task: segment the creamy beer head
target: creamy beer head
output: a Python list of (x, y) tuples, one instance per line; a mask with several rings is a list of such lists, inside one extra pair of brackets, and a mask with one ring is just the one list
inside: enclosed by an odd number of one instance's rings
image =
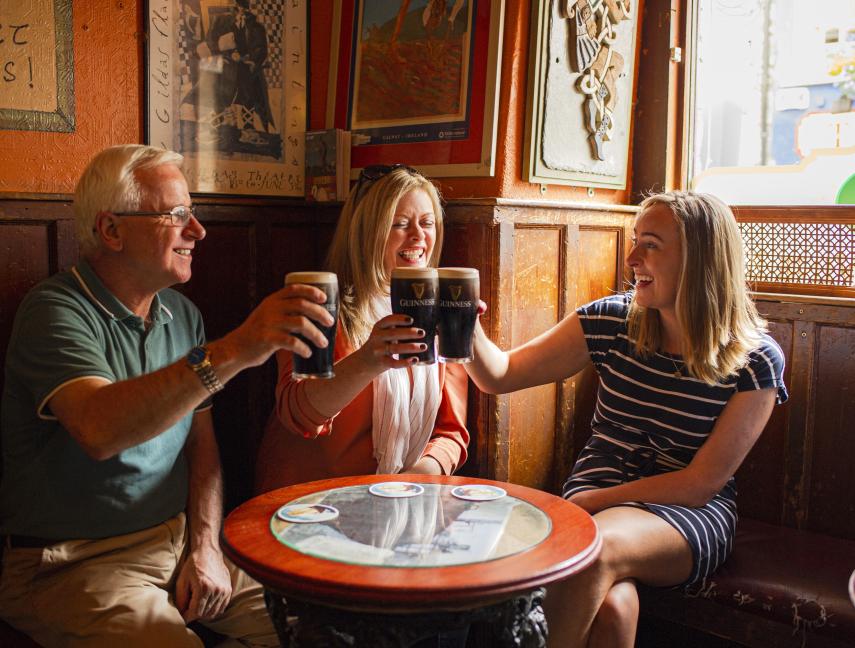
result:
[(425, 330), (425, 336), (420, 340), (427, 345), (427, 350), (417, 354), (401, 354), (403, 358), (415, 356), (418, 364), (431, 364), (435, 362), (435, 343), (437, 314), (438, 274), (436, 268), (394, 268), (391, 274), (390, 293), (392, 313), (409, 315), (413, 320), (413, 326)]
[(439, 342), (439, 351), (441, 358), (448, 362), (469, 362), (473, 356), (472, 343), (477, 317), (480, 290), (478, 269), (470, 268), (451, 267), (438, 269), (439, 287), (438, 320)]
[(456, 278), (475, 279), (479, 279), (479, 271), (474, 268), (452, 267), (437, 268), (438, 275), (440, 279), (452, 279)]
[(392, 270), (392, 279), (399, 278), (412, 278), (416, 279), (423, 278), (436, 278), (438, 275), (438, 271), (436, 268), (428, 267), (417, 267), (411, 268), (401, 267), (397, 267)]
[(339, 295), (337, 277), (335, 273), (322, 271), (302, 271), (288, 273), (285, 278), (285, 284), (305, 284), (317, 287), (326, 294), (327, 300), (323, 305), (335, 320), (332, 326), (324, 326), (313, 320), (314, 325), (326, 336), (329, 345), (325, 348), (318, 348), (303, 336), (295, 335), (302, 341), (308, 345), (312, 352), (310, 358), (303, 358), (297, 354), (292, 354), (293, 362), (292, 378), (296, 379), (317, 378), (334, 378), (333, 364), (334, 356), (334, 346), (336, 334)]
[(335, 273), (322, 271), (300, 271), (286, 274), (285, 281), (285, 285), (298, 283), (314, 285), (317, 284), (337, 284), (337, 277)]

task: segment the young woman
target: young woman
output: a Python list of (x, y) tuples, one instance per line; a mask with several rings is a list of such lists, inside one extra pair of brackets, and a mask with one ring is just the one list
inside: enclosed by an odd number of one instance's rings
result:
[(564, 487), (564, 496), (594, 515), (604, 542), (598, 561), (582, 573), (549, 589), (545, 607), (552, 646), (629, 646), (634, 644), (638, 610), (635, 582), (656, 586), (689, 584), (707, 576), (723, 563), (731, 548), (737, 520), (733, 474), (759, 436), (775, 404), (788, 398), (783, 382), (783, 352), (769, 336), (746, 290), (741, 236), (731, 210), (710, 195), (675, 192), (646, 198), (635, 221), (633, 244), (627, 262), (634, 275), (634, 290), (586, 304), (544, 334), (516, 349), (504, 353), (488, 340), (480, 326), (476, 330), (474, 361), (465, 366), (479, 389), (489, 393), (502, 393), (568, 378), (592, 362), (601, 379), (590, 440), (582, 451)]
[(406, 315), (392, 315), (389, 292), (391, 271), (396, 267), (437, 266), (442, 242), (442, 213), (438, 192), (430, 181), (408, 166), (367, 166), (345, 204), (328, 257), (327, 269), (337, 274), (342, 297), (335, 348), (335, 377), (327, 380), (292, 380), (290, 352), (277, 355), (279, 370), (275, 407), (262, 440), (257, 466), (256, 485), (259, 492), (286, 485), (341, 475), (406, 472), (432, 474), (451, 474), (465, 461), (469, 435), (465, 427), (467, 375), (459, 365), (413, 365), (415, 359), (398, 356), (424, 350), (424, 331), (411, 327)]

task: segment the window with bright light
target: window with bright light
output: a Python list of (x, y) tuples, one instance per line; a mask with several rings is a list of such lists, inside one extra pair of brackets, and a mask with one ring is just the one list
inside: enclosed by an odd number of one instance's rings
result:
[(694, 83), (689, 132), (689, 176), (691, 189), (713, 193), (732, 205), (810, 205), (855, 204), (855, 0), (696, 0)]

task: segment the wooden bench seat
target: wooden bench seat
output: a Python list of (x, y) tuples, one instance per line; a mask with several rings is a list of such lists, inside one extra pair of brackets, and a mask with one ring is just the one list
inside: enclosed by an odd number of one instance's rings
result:
[(732, 555), (713, 577), (684, 592), (644, 589), (641, 594), (644, 612), (714, 634), (748, 646), (818, 646), (832, 648), (855, 645), (855, 608), (848, 596), (847, 585), (849, 575), (855, 567), (855, 542), (741, 518)]
[(847, 593), (848, 578), (855, 568), (855, 470), (851, 469), (855, 451), (855, 300), (767, 297), (758, 301), (758, 307), (770, 323), (770, 331), (784, 350), (787, 362), (785, 378), (791, 397), (786, 405), (776, 408), (759, 441), (737, 473), (739, 520), (733, 554), (710, 579), (687, 591), (642, 589), (642, 614), (676, 623), (750, 647), (839, 648), (855, 646), (855, 608)]

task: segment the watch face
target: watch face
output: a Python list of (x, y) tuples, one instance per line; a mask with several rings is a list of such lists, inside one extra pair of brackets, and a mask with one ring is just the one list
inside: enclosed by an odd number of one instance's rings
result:
[(201, 363), (205, 359), (207, 352), (206, 348), (201, 346), (195, 346), (189, 353), (187, 357), (188, 363), (195, 365)]

